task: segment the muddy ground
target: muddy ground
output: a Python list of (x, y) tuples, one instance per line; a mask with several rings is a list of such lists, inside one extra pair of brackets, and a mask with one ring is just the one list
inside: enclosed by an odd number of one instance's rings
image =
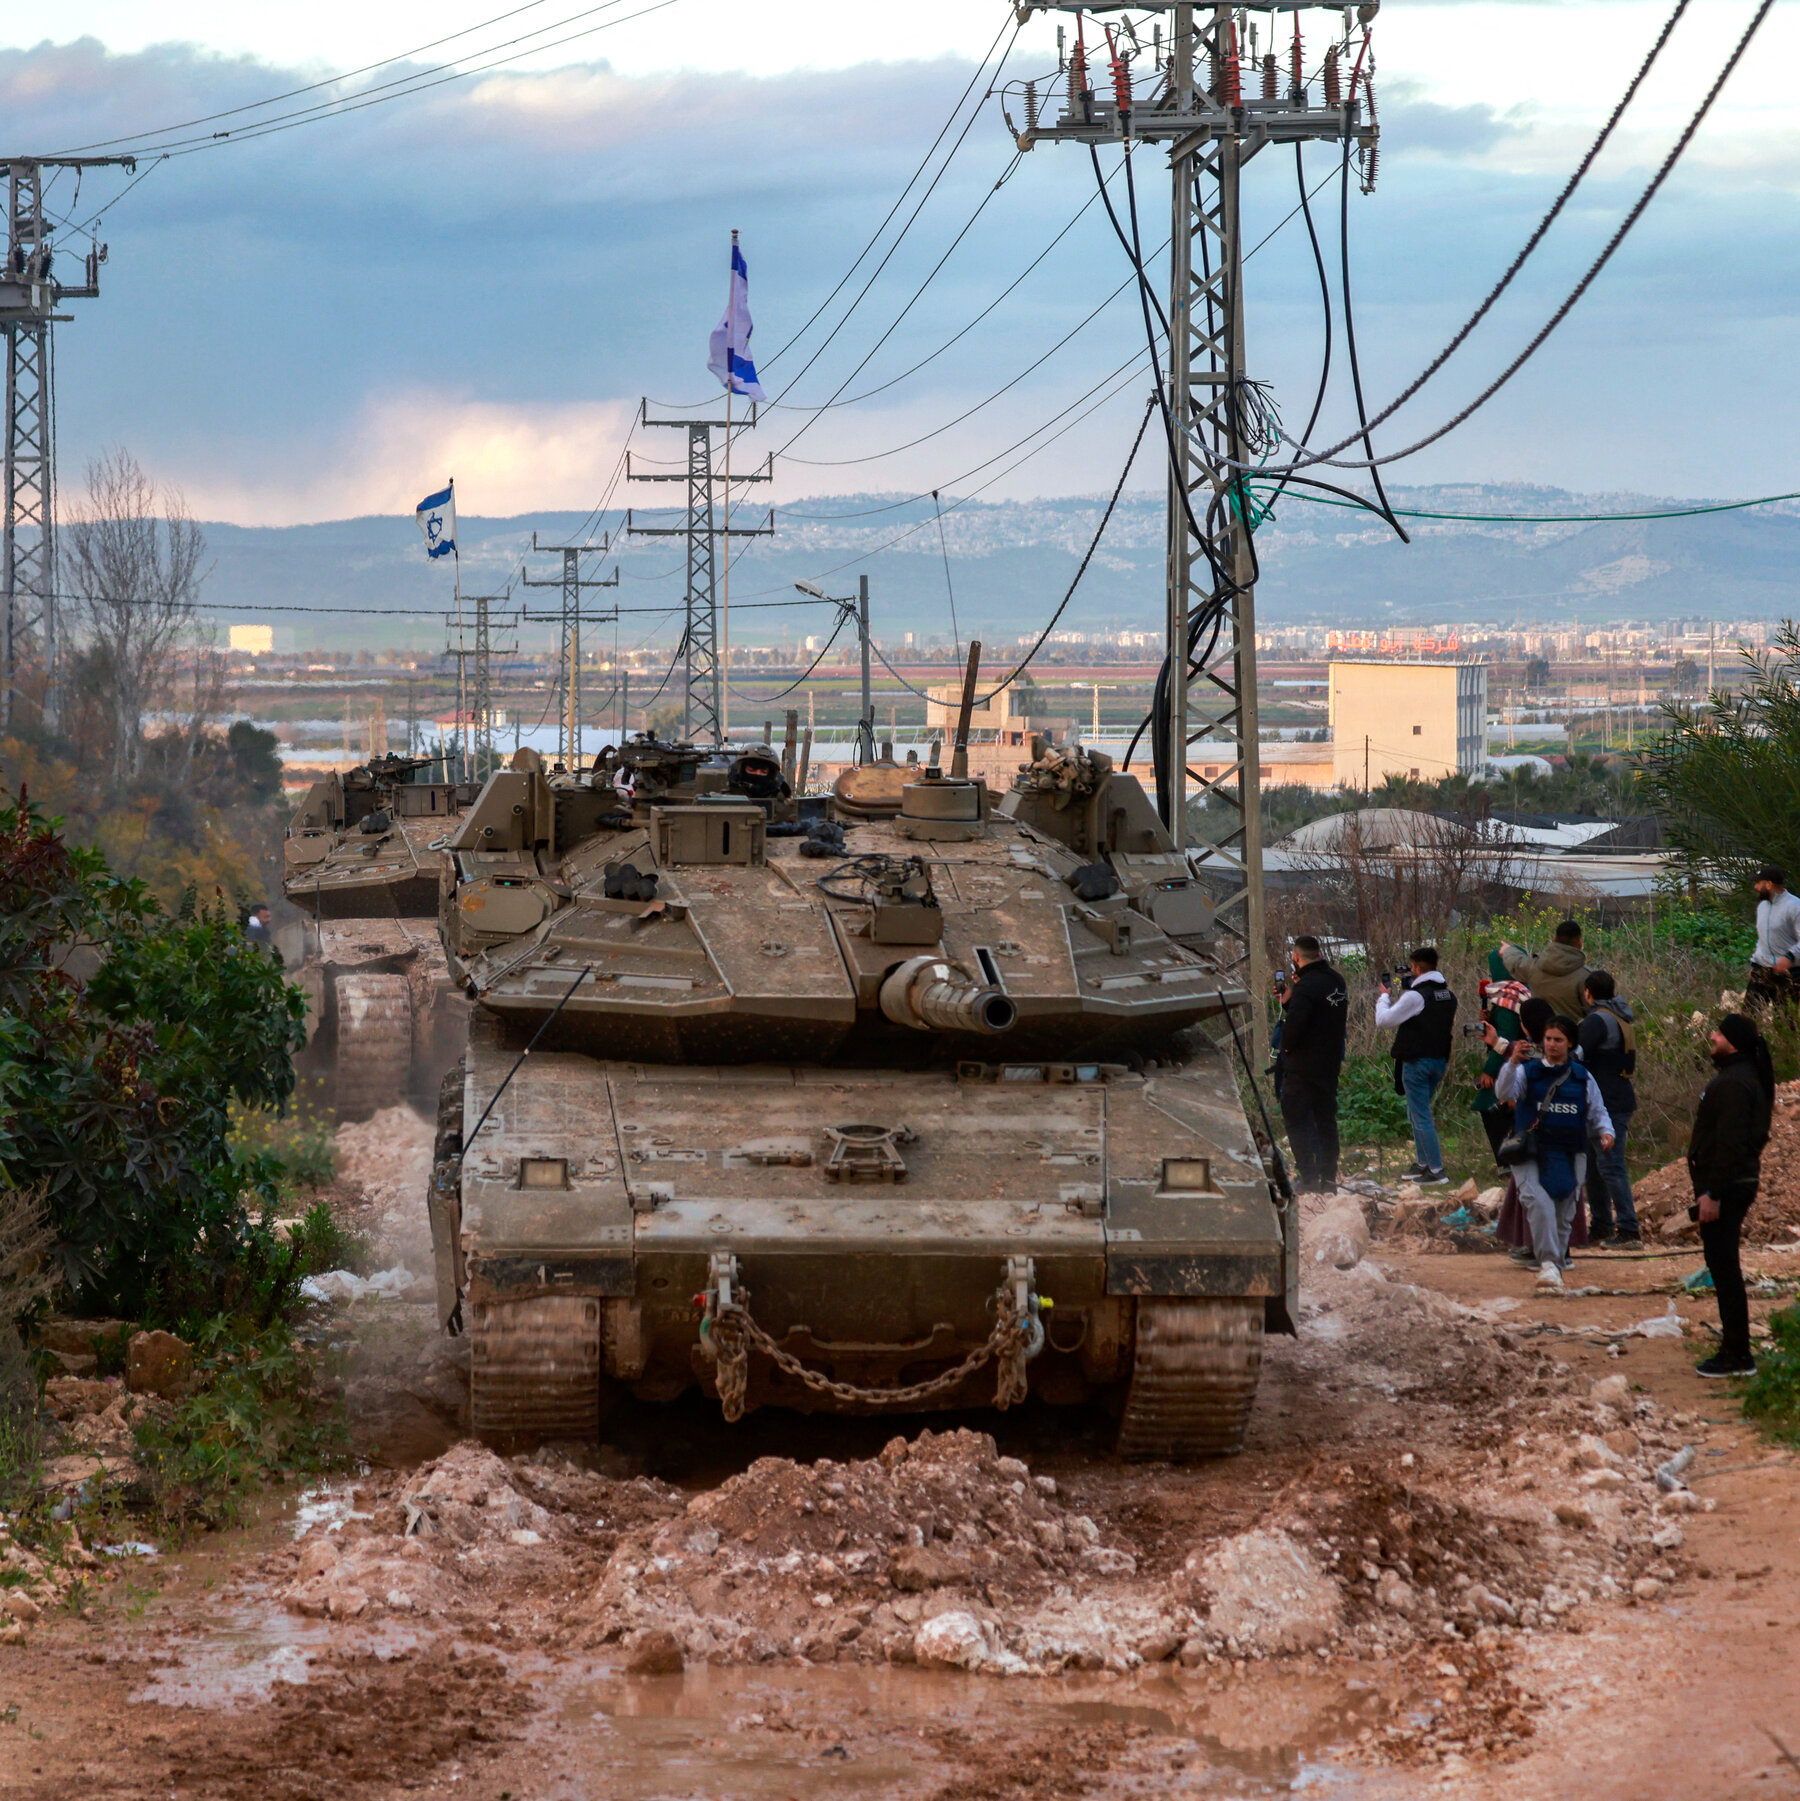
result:
[[(1800, 1699), (1791, 1632), (1800, 1588), (1796, 1462), (1745, 1430), (1728, 1395), (1693, 1376), (1712, 1303), (1670, 1293), (1699, 1263), (1687, 1251), (1579, 1257), (1567, 1294), (1544, 1296), (1527, 1270), (1377, 1217), (1369, 1253), (1343, 1270), (1343, 1212), (1311, 1205), (1303, 1331), (1270, 1344), (1248, 1449), (1236, 1459), (1187, 1471), (1112, 1462), (1104, 1416), (1028, 1406), (1010, 1415), (839, 1421), (758, 1414), (731, 1428), (703, 1401), (615, 1413), (601, 1445), (499, 1460), (463, 1436), (461, 1371), (423, 1297), (354, 1304), (337, 1328), (360, 1346), (347, 1396), (365, 1465), (325, 1491), (273, 1495), (254, 1524), (139, 1558), (102, 1559), (82, 1612), (52, 1612), (0, 1652), (0, 1788), (23, 1796), (333, 1801), (428, 1793), (523, 1801), (570, 1797), (1028, 1797), (1282, 1793), (1323, 1786), (1351, 1796), (1717, 1797), (1800, 1795)], [(345, 1133), (338, 1196), (393, 1260), (426, 1274), (418, 1195), (430, 1133), (399, 1113)], [(1746, 1261), (1791, 1294), (1800, 1254), (1770, 1248)], [(1673, 1305), (1686, 1337), (1631, 1336)], [(1655, 1472), (1688, 1446), (1694, 1452), (1672, 1493)]]

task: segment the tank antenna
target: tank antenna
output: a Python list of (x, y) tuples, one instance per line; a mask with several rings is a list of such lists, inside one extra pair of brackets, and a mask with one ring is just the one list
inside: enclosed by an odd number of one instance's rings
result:
[(968, 742), (981, 647), (980, 640), (971, 640), (961, 698), (953, 752), (951, 774), (953, 779), (968, 779)]

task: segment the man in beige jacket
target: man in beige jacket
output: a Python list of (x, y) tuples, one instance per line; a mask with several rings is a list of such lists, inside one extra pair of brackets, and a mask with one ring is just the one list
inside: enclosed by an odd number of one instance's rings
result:
[(1541, 953), (1534, 954), (1517, 945), (1502, 943), (1498, 953), (1509, 975), (1526, 984), (1532, 995), (1550, 1002), (1558, 1014), (1580, 1021), (1591, 1009), (1584, 988), (1589, 971), (1582, 946), (1582, 927), (1573, 920), (1560, 923), (1555, 929), (1552, 943)]

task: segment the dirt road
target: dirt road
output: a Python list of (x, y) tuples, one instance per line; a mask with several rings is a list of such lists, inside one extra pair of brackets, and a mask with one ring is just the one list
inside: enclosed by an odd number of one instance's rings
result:
[[(87, 1618), (50, 1618), (0, 1655), (0, 1786), (19, 1796), (333, 1801), (428, 1793), (523, 1801), (570, 1797), (1028, 1797), (1283, 1793), (1322, 1786), (1355, 1796), (1722, 1798), (1800, 1794), (1800, 1706), (1790, 1639), (1800, 1588), (1795, 1462), (1745, 1431), (1729, 1398), (1691, 1373), (1704, 1341), (1619, 1335), (1664, 1312), (1692, 1256), (1581, 1258), (1568, 1295), (1548, 1298), (1502, 1256), (1431, 1253), (1380, 1240), (1354, 1269), (1310, 1263), (1301, 1338), (1271, 1344), (1249, 1448), (1239, 1459), (1186, 1471), (1111, 1462), (1104, 1418), (1029, 1406), (1011, 1415), (851, 1422), (758, 1415), (727, 1428), (704, 1402), (614, 1414), (599, 1452), (500, 1460), (459, 1435), (457, 1373), (418, 1302), (367, 1303), (370, 1364), (350, 1392), (370, 1465), (325, 1494), (276, 1496), (254, 1526), (122, 1564)], [(1653, 1472), (1690, 1445), (1684, 1489), (1663, 1494)], [(1677, 1315), (1704, 1322), (1710, 1303), (1677, 1299)]]

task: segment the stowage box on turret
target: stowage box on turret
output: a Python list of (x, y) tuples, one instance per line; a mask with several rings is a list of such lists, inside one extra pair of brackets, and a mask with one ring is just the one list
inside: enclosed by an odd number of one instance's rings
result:
[(1220, 972), (1208, 903), (1136, 781), (1080, 748), (1041, 754), (1002, 797), (958, 772), (880, 762), (850, 772), (827, 802), (795, 803), (792, 749), (706, 752), (639, 739), (575, 778), (528, 768), (495, 774), (455, 833), (445, 868), (440, 920), (448, 962), (474, 1001), (467, 1068), (447, 1085), (430, 1203), (442, 1321), (471, 1335), (473, 1424), (492, 1441), (594, 1436), (611, 1393), (666, 1401), (697, 1383), (733, 1417), (759, 1405), (862, 1411), (1113, 1400), (1125, 1455), (1186, 1458), (1238, 1449), (1253, 1400), (1265, 1328), (1292, 1330), (1297, 1236), (1211, 1028), (1249, 997)]

